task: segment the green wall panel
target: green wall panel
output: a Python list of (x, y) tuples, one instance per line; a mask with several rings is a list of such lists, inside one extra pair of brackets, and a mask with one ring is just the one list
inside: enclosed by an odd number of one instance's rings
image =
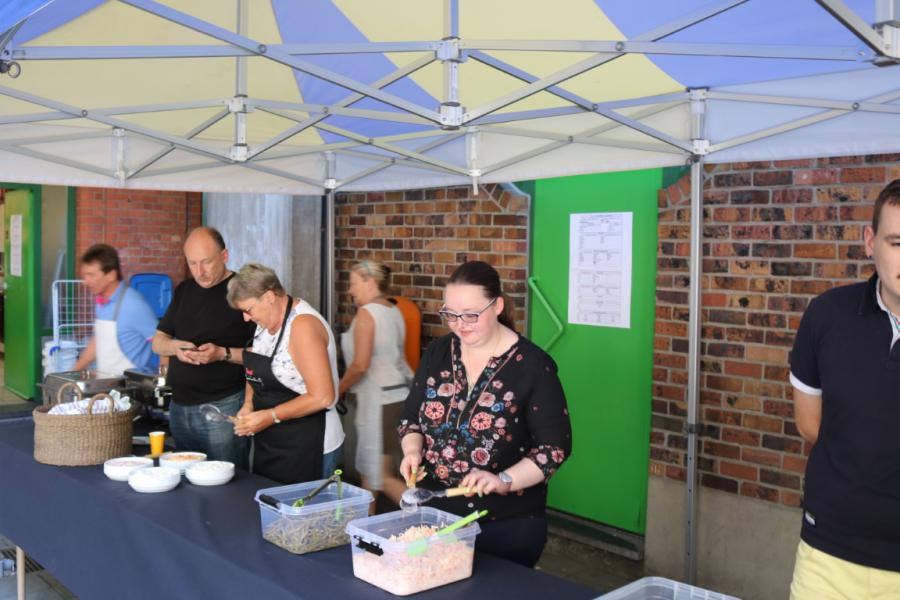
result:
[[(5, 385), (8, 389), (25, 398), (39, 398), (37, 383), (40, 377), (40, 311), (40, 269), (39, 265), (40, 233), (40, 193), (36, 188), (8, 190), (5, 196), (5, 229), (4, 272), (6, 284), (4, 314), (4, 357)], [(21, 276), (14, 276), (11, 269), (10, 232), (10, 221), (14, 215), (22, 216), (22, 227)]]
[[(532, 194), (531, 274), (536, 284), (566, 328), (549, 352), (558, 363), (570, 410), (574, 442), (573, 455), (551, 482), (549, 505), (556, 509), (641, 534), (645, 528), (651, 401), (657, 237), (657, 192), (663, 183), (662, 169), (539, 180), (520, 186)], [(631, 316), (631, 329), (567, 324), (570, 215), (574, 213), (623, 212), (633, 212)], [(544, 306), (532, 291), (529, 299), (530, 339), (543, 346), (554, 337), (557, 327)]]

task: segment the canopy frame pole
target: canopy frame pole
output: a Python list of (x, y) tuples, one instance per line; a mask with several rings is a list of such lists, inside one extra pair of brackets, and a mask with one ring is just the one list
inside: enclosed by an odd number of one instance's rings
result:
[[(247, 57), (240, 56), (235, 59), (235, 94), (233, 100), (229, 105), (229, 111), (234, 114), (234, 140), (231, 151), (232, 158), (247, 157), (249, 151), (247, 143), (247, 126), (246, 122), (247, 110), (246, 104), (247, 92)], [(246, 37), (248, 26), (248, 6), (246, 0), (236, 0), (236, 33), (242, 37)]]
[(697, 521), (697, 448), (699, 427), (698, 423), (700, 380), (701, 313), (703, 210), (704, 149), (710, 146), (706, 137), (706, 108), (707, 98), (705, 89), (690, 90), (691, 100), (691, 134), (696, 150), (691, 159), (691, 202), (689, 287), (689, 327), (687, 420), (685, 426), (687, 435), (684, 579), (690, 584), (694, 584), (696, 573)]
[[(325, 295), (322, 302), (322, 307), (327, 315), (328, 323), (334, 330), (334, 323), (336, 301), (335, 284), (334, 235), (334, 187), (330, 187), (325, 194)], [(334, 178), (334, 152), (327, 152), (325, 158), (326, 180)]]
[(884, 39), (867, 23), (863, 20), (841, 0), (815, 0), (822, 8), (828, 12), (849, 31), (878, 54), (898, 57), (896, 49), (889, 50), (885, 48)]
[[(855, 112), (852, 107), (848, 110), (840, 109), (826, 110), (776, 126), (750, 133), (734, 138), (716, 143), (710, 147), (710, 152), (718, 152), (733, 147), (738, 146), (814, 124), (837, 118)], [(893, 90), (887, 93), (865, 99), (863, 103), (870, 105), (880, 103), (888, 103), (900, 98), (900, 90)]]
[[(528, 80), (514, 73), (515, 69), (510, 65), (500, 70), (525, 81), (527, 85), (464, 114), (463, 125), (468, 123), (542, 91), (551, 92), (576, 104), (583, 105), (572, 98), (576, 96), (560, 89), (555, 85), (624, 56), (621, 52), (614, 54), (600, 53), (541, 78), (529, 75)], [(632, 41), (657, 41), (718, 15), (744, 3), (749, 0), (723, 0), (713, 5), (707, 6), (635, 37)], [(589, 103), (584, 107), (592, 110), (593, 106)]]
[[(327, 118), (328, 114), (323, 113), (306, 119), (282, 133), (259, 145), (250, 155), (251, 160), (257, 156)], [(372, 86), (380, 89), (419, 70), (432, 63), (434, 59), (430, 57), (424, 57), (396, 70), (375, 82)], [(336, 102), (333, 106), (345, 108), (352, 105), (366, 97), (363, 93), (354, 93)]]
[(203, 20), (151, 0), (119, 0), (124, 3), (203, 34), (253, 52), (255, 56), (263, 57), (309, 75), (358, 93), (419, 116), (436, 123), (441, 123), (441, 118), (438, 113), (390, 93), (303, 60), (297, 59), (287, 53), (254, 40), (234, 33)]

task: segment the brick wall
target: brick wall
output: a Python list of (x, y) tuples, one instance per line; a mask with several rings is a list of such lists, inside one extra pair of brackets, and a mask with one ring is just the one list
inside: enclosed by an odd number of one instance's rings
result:
[(168, 274), (176, 285), (186, 277), (187, 273), (182, 247), (187, 231), (202, 224), (202, 197), (201, 193), (93, 188), (78, 188), (76, 194), (76, 256), (80, 256), (91, 244), (106, 243), (118, 248), (125, 278), (137, 272), (159, 272)]
[[(809, 449), (800, 437), (793, 420), (788, 355), (801, 315), (811, 299), (831, 287), (863, 280), (874, 272), (862, 246), (863, 229), (870, 221), (874, 199), (886, 183), (900, 176), (900, 155), (875, 156), (751, 163), (707, 166), (704, 193), (700, 439), (699, 468), (702, 485), (794, 507), (800, 505), (803, 474)], [(683, 431), (686, 413), (690, 188), (689, 175), (659, 194), (659, 241), (650, 474), (684, 480), (686, 437)]]
[(481, 186), (479, 196), (473, 196), (471, 187), (440, 188), (423, 190), (369, 193), (338, 194), (336, 198), (337, 211), (336, 230), (338, 309), (337, 330), (346, 330), (353, 316), (352, 303), (348, 293), (350, 267), (359, 260), (370, 259), (386, 263), (392, 270), (392, 292), (414, 300), (422, 311), (423, 331), (423, 348), (432, 339), (446, 332), (437, 313), (443, 301), (443, 287), (449, 274), (465, 260), (484, 260), (496, 267), (503, 281), (504, 290), (515, 302), (517, 328), (523, 332), (525, 321), (526, 277), (528, 258), (529, 205), (527, 197), (514, 195), (495, 185)]

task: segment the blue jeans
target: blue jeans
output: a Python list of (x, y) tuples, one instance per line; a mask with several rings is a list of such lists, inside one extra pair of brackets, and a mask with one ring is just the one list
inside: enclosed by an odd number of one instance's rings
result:
[[(237, 468), (248, 470), (249, 438), (234, 435), (234, 426), (229, 422), (213, 422), (206, 420), (199, 410), (200, 405), (186, 406), (171, 402), (170, 407), (170, 429), (178, 451), (192, 451), (206, 453), (209, 460), (220, 460), (233, 462)], [(221, 412), (227, 415), (235, 415), (244, 403), (244, 390), (210, 403), (218, 407)]]
[(338, 467), (342, 456), (343, 444), (336, 449), (323, 455), (323, 460), (322, 464), (323, 472), (323, 478), (327, 478), (331, 476)]

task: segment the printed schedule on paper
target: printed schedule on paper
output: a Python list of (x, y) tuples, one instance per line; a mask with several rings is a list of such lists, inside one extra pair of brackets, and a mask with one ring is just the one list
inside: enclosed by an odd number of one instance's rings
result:
[(587, 213), (570, 215), (569, 303), (568, 308), (568, 322), (574, 324), (626, 328), (630, 328), (630, 305), (632, 270), (632, 212), (618, 212), (614, 213)]

